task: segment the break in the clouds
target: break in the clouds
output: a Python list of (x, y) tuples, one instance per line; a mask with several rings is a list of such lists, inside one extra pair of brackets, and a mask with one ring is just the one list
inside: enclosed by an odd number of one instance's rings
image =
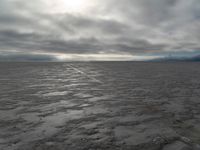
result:
[(171, 54), (183, 56), (184, 55), (198, 55), (200, 52), (200, 0), (72, 0), (36, 0), (32, 1), (22, 0), (0, 0), (0, 60), (42, 60), (47, 61), (88, 60), (145, 60), (160, 57)]

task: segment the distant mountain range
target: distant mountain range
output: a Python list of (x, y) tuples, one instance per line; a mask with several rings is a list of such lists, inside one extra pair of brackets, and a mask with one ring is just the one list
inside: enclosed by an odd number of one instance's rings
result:
[(195, 56), (189, 57), (184, 56), (186, 57), (182, 56), (184, 57), (172, 56), (164, 57), (151, 60), (152, 61), (187, 61), (196, 62), (200, 62), (200, 55)]

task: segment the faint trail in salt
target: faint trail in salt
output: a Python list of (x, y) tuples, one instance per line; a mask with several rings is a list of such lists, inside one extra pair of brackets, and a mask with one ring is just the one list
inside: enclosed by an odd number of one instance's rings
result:
[(90, 76), (84, 72), (80, 70), (79, 69), (72, 66), (73, 65), (68, 65), (69, 67), (81, 74), (82, 74), (88, 78), (94, 81), (95, 82), (102, 83), (102, 81), (98, 80), (95, 78)]

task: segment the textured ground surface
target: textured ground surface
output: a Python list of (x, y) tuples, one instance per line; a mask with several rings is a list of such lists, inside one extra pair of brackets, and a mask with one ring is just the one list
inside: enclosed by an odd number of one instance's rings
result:
[(108, 63), (0, 63), (0, 149), (3, 150), (200, 150), (200, 136), (200, 63), (151, 63), (112, 62)]

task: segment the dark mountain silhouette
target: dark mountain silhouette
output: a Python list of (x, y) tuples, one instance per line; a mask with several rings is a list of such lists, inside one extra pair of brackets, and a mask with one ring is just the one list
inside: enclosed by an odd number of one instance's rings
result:
[(195, 55), (197, 56), (188, 57), (184, 56), (186, 57), (182, 56), (184, 57), (173, 56), (169, 56), (165, 57), (152, 60), (150, 61), (189, 61), (193, 62), (194, 61), (195, 62), (200, 61), (200, 55)]

